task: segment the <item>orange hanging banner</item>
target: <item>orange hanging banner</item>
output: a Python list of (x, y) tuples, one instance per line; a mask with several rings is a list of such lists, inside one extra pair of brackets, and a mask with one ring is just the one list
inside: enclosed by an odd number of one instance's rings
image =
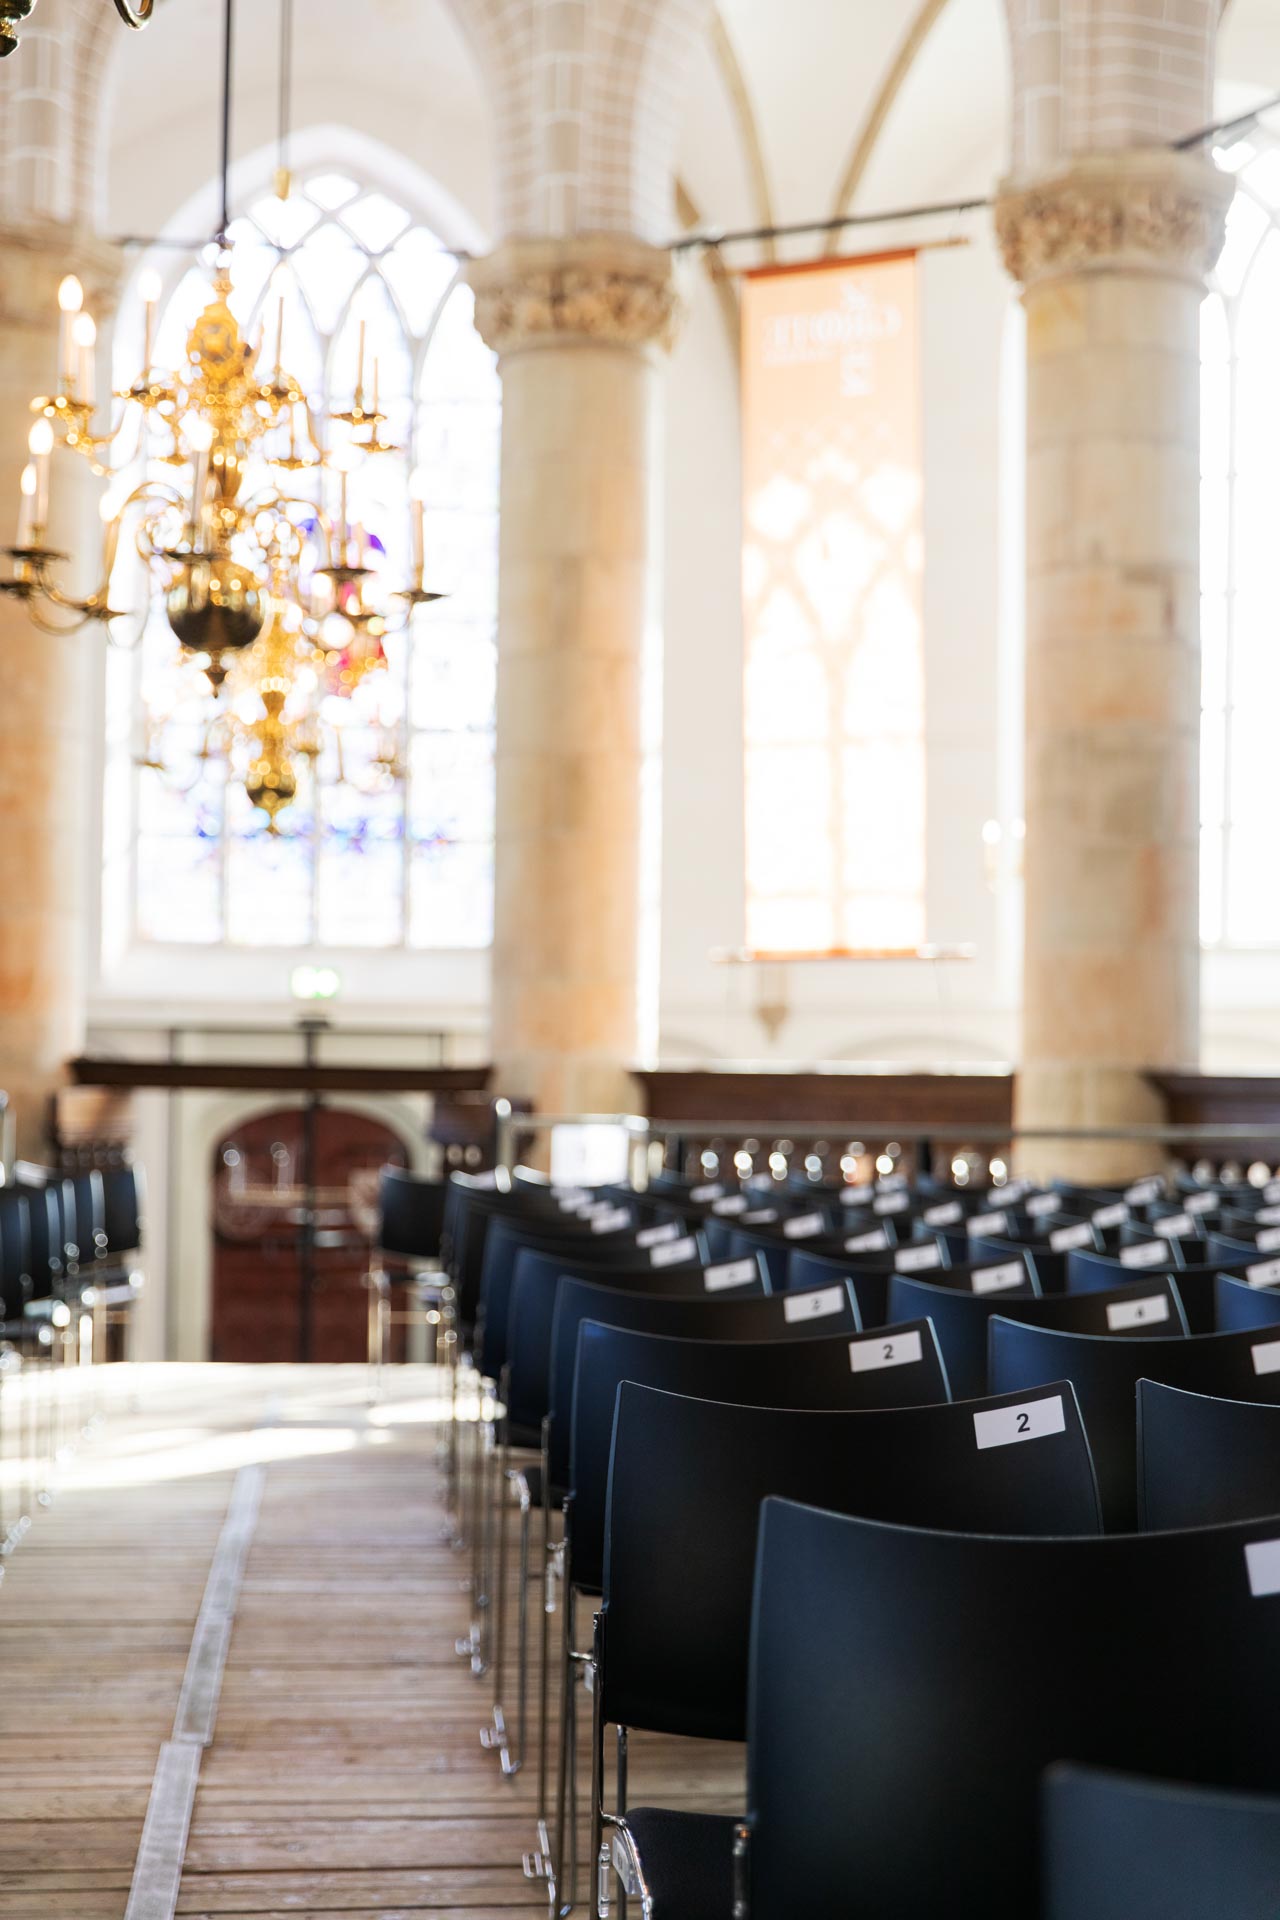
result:
[(742, 286), (743, 582), (746, 649), (747, 946), (763, 951), (913, 948), (924, 940), (924, 698), (921, 590), (922, 488), (917, 259), (912, 252), (753, 273)]

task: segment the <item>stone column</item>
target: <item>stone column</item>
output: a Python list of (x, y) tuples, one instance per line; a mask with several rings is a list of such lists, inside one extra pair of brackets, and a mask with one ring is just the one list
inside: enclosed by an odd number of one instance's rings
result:
[[(1198, 155), (1138, 149), (1079, 160), (1048, 180), (1002, 192), (996, 219), (1007, 268), (1022, 285), (1027, 324), (1027, 620), (1024, 1016), (1015, 1116), (1022, 1126), (1099, 1126), (1159, 1121), (1163, 1111), (1146, 1070), (1197, 1064), (1199, 1029), (1198, 839), (1199, 745), (1199, 311), (1205, 279), (1220, 246), (1231, 183)], [(1021, 1164), (1095, 1180), (1124, 1178), (1160, 1157), (1140, 1144), (1027, 1146)]]
[(495, 927), (492, 966), (492, 1044), (498, 1090), (532, 1100), (542, 1112), (618, 1111), (634, 1104), (628, 1069), (637, 1047), (641, 784), (645, 674), (661, 670), (654, 645), (659, 362), (677, 316), (669, 255), (625, 237), (510, 241), (471, 270), (478, 330), (499, 355), (504, 403), (501, 480)]
[[(39, 1159), (44, 1153), (49, 1097), (83, 1041), (86, 961), (98, 864), (90, 854), (96, 819), (89, 779), (99, 760), (89, 733), (93, 686), (101, 671), (102, 629), (91, 625), (67, 636), (37, 630), (22, 602), (0, 596), (0, 1083), (16, 1109), (19, 1153)], [(100, 322), (114, 304), (120, 257), (104, 244), (46, 224), (39, 229), (0, 229), (0, 545), (14, 541), (21, 469), (26, 462), (31, 397), (52, 390), (57, 374), (59, 282), (69, 272), (81, 278), (90, 310)], [(92, 578), (102, 545), (96, 503), (103, 486), (85, 462), (57, 449), (52, 459), (49, 544), (72, 557), (54, 573), (59, 585), (83, 594), (100, 584)]]

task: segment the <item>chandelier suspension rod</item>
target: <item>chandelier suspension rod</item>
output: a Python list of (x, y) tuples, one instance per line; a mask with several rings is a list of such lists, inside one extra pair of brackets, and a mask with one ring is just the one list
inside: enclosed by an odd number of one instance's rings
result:
[(280, 27), (277, 166), (278, 184), (289, 182), (288, 152), (291, 129), (292, 63), (293, 47), (293, 0), (280, 0)]
[(232, 80), (234, 0), (224, 0), (223, 11), (220, 182), (220, 217), (216, 240), (225, 247), (230, 218), (229, 211), (230, 185), (230, 152), (232, 109)]

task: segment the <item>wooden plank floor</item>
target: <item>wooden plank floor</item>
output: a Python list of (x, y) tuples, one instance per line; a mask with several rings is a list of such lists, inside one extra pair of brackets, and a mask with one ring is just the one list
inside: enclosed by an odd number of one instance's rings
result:
[[(204, 1749), (177, 1910), (187, 1920), (236, 1915), (262, 1920), (400, 1920), (423, 1913), (481, 1920), (546, 1909), (545, 1892), (524, 1879), (518, 1861), (533, 1841), (534, 1769), (508, 1782), (478, 1741), (490, 1696), (453, 1649), (467, 1622), (466, 1565), (442, 1539), (436, 1449), (442, 1400), (426, 1369), (392, 1370), (382, 1404), (368, 1408), (363, 1368), (208, 1368), (114, 1369), (108, 1418), (63, 1474), (57, 1499), (10, 1561), (0, 1593), (0, 1917), (5, 1920), (123, 1920), (158, 1751), (170, 1736), (196, 1617), (238, 1469), (261, 1460), (266, 1477), (231, 1637), (212, 1745)], [(727, 1809), (742, 1804), (738, 1750), (636, 1738), (632, 1750), (633, 1800)]]

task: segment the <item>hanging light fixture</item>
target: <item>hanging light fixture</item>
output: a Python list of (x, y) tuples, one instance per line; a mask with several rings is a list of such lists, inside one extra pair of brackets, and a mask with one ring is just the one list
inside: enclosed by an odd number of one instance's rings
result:
[[(0, 58), (6, 57), (17, 49), (20, 42), (16, 28), (29, 19), (35, 8), (36, 0), (0, 0)], [(155, 0), (137, 0), (137, 4), (130, 4), (130, 0), (114, 0), (116, 11), (125, 24), (134, 29), (141, 29), (151, 17)]]
[[(248, 739), (257, 743), (245, 775), (246, 790), (272, 826), (297, 792), (296, 759), (319, 754), (320, 720), (294, 692), (306, 684), (345, 698), (387, 666), (384, 638), (409, 624), (417, 608), (443, 597), (424, 585), (421, 501), (412, 500), (413, 562), (409, 585), (383, 602), (366, 530), (348, 514), (349, 476), (367, 460), (400, 451), (385, 436), (376, 356), (369, 364), (361, 326), (352, 405), (319, 420), (287, 364), (284, 298), (279, 299), (271, 364), (263, 365), (264, 343), (246, 340), (232, 311), (228, 208), (233, 0), (224, 0), (221, 207), (210, 299), (192, 326), (180, 364), (157, 367), (154, 354), (159, 281), (155, 275), (139, 276), (145, 318), (138, 376), (114, 395), (121, 411), (98, 432), (95, 380), (96, 327), (73, 274), (59, 286), (59, 354), (54, 391), (37, 399), (20, 488), (18, 531), (0, 591), (24, 601), (35, 624), (52, 632), (126, 617), (110, 604), (109, 589), (122, 538), (130, 535), (182, 654), (201, 668), (216, 699), (233, 670), (239, 706), (206, 736), (224, 747)], [(147, 476), (125, 493), (109, 488), (100, 502), (104, 529), (100, 585), (81, 599), (58, 584), (66, 556), (48, 546), (51, 461), (55, 453), (75, 453), (117, 484), (143, 461), (172, 470), (172, 479)], [(268, 470), (266, 482), (249, 491), (245, 478), (255, 458)], [(277, 189), (287, 197), (282, 89), (282, 157)], [(309, 474), (316, 480), (316, 500), (300, 493)], [(399, 754), (388, 749), (383, 766), (399, 768)]]

